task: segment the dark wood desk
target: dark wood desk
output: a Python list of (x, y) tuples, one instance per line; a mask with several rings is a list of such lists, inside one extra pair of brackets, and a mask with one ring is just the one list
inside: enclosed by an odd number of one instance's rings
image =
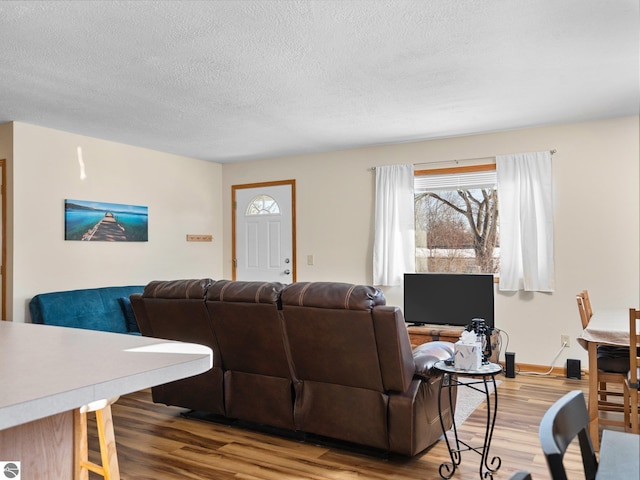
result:
[(600, 455), (598, 469), (596, 475), (596, 480), (609, 480), (636, 479), (640, 478), (640, 435), (610, 430), (604, 430), (601, 443)]

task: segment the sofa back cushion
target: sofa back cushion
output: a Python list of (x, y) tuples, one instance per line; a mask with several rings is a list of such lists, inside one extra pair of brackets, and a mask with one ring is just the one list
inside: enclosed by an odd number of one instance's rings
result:
[(205, 300), (206, 290), (213, 284), (213, 280), (207, 278), (194, 280), (151, 281), (145, 288), (139, 300), (132, 297), (136, 317), (142, 334), (151, 337), (202, 344), (211, 347), (214, 353), (213, 364), (218, 367), (220, 362), (217, 342), (206, 311)]
[(375, 287), (332, 282), (314, 282), (289, 284), (281, 294), (282, 308), (286, 331), (291, 347), (293, 364), (299, 378), (384, 391), (405, 391), (411, 383), (415, 369), (410, 342), (401, 310), (397, 307), (387, 306), (383, 292)]
[(218, 339), (224, 369), (271, 376), (290, 378), (289, 362), (287, 358), (282, 325), (278, 310), (279, 296), (283, 286), (279, 283), (234, 281), (222, 280), (214, 283), (207, 292), (206, 304), (215, 333)]
[(297, 376), (300, 380), (336, 384), (379, 391), (385, 391), (380, 364), (380, 359), (372, 311), (375, 306), (385, 304), (384, 296), (380, 290), (373, 287), (331, 282), (301, 282), (289, 285), (284, 289), (281, 296), (283, 316), (286, 334), (290, 345), (292, 362)]
[(137, 325), (128, 326), (121, 299), (143, 291), (144, 286), (111, 286), (105, 287), (55, 292), (39, 294), (33, 297), (29, 304), (29, 309), (32, 323), (71, 327), (120, 333), (137, 332)]
[(386, 390), (401, 392), (405, 392), (409, 387), (417, 370), (407, 329), (401, 309), (396, 306), (376, 306), (372, 312), (382, 375)]

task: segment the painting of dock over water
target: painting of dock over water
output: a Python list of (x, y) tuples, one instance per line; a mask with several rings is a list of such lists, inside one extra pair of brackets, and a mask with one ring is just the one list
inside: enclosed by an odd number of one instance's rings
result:
[(90, 241), (106, 241), (143, 242), (148, 241), (148, 207), (122, 204), (65, 199), (65, 240)]

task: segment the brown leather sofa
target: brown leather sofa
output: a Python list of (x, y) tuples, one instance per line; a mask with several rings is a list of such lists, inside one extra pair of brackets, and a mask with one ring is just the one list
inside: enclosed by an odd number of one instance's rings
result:
[[(154, 388), (153, 401), (301, 433), (325, 437), (409, 456), (417, 454), (435, 442), (442, 434), (438, 412), (438, 391), (440, 375), (432, 369), (434, 362), (452, 357), (453, 343), (433, 342), (421, 345), (412, 351), (402, 313), (398, 307), (386, 306), (383, 293), (374, 287), (332, 282), (295, 283), (285, 286), (280, 283), (216, 281), (205, 279), (149, 283), (143, 293), (130, 296), (142, 335), (206, 344), (214, 350), (214, 368), (207, 373)], [(445, 428), (451, 427), (453, 413), (447, 408), (448, 400), (442, 399)]]

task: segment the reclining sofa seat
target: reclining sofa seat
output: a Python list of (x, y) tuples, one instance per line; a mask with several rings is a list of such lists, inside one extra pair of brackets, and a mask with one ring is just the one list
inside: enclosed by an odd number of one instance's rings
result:
[[(294, 416), (296, 430), (356, 443), (412, 456), (434, 443), (441, 435), (438, 410), (439, 375), (432, 375), (431, 368), (436, 361), (448, 358), (453, 354), (452, 345), (446, 342), (432, 342), (412, 350), (401, 310), (397, 307), (386, 306), (383, 292), (373, 287), (331, 282), (300, 283), (287, 285), (281, 293), (282, 315), (292, 363), (297, 383)], [(452, 412), (447, 408), (443, 413), (444, 424), (447, 429), (451, 426)], [(449, 402), (442, 398), (442, 405), (447, 406)]]
[(207, 291), (206, 304), (219, 346), (224, 374), (224, 393), (227, 417), (294, 430), (293, 406), (294, 402), (293, 380), (279, 307), (279, 300), (283, 285), (279, 283), (234, 281), (216, 281)]
[(225, 415), (223, 392), (223, 374), (220, 350), (214, 334), (205, 303), (205, 297), (207, 290), (214, 282), (210, 279), (192, 280), (152, 281), (144, 289), (143, 293), (131, 295), (130, 300), (141, 334), (146, 336), (206, 345), (213, 350), (213, 368), (202, 374), (161, 385), (152, 388), (153, 402), (213, 413), (219, 415)]

